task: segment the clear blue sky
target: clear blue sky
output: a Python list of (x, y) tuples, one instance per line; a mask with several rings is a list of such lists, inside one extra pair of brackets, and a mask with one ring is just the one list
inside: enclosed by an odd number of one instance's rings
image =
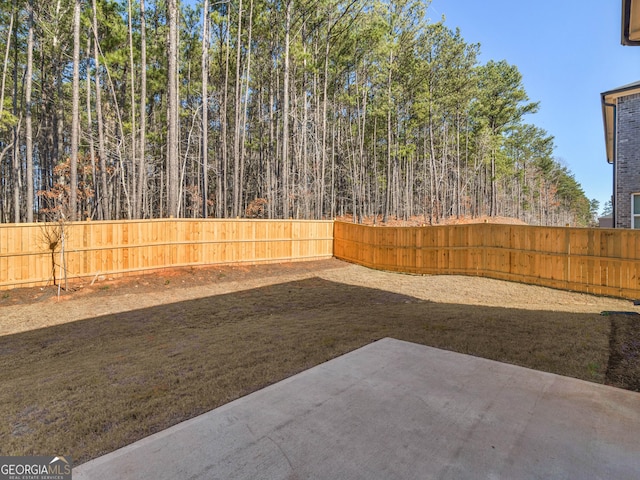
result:
[(600, 209), (612, 194), (612, 166), (606, 162), (600, 93), (640, 80), (640, 47), (623, 47), (620, 43), (620, 0), (541, 0), (533, 1), (495, 0), (432, 0), (426, 14), (433, 22), (445, 15), (445, 24), (452, 29), (459, 27), (465, 42), (481, 44), (480, 62), (503, 59), (516, 66), (522, 74), (525, 88), (531, 100), (540, 102), (539, 112), (524, 119), (546, 130), (555, 138), (555, 156), (572, 171), (588, 197), (600, 200)]

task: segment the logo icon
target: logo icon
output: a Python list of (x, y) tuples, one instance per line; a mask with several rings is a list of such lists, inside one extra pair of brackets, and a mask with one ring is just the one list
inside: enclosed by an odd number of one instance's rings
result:
[(66, 456), (0, 456), (0, 480), (71, 480), (72, 476), (72, 463), (70, 457)]

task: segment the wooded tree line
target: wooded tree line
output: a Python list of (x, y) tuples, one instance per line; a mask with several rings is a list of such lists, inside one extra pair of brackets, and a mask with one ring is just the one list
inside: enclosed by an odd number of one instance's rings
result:
[(539, 107), (527, 97), (518, 68), (503, 61), (478, 62), (479, 45), (466, 43), (460, 33), (427, 18), (423, 0), (203, 0), (198, 4), (169, 0), (0, 0), (2, 69), (0, 111), (0, 221), (25, 222), (48, 219), (198, 217), (328, 218), (351, 213), (356, 221), (377, 214), (381, 220), (419, 216), (434, 224), (449, 216), (514, 216), (533, 224), (583, 224), (591, 220), (592, 206), (570, 171), (553, 157), (553, 137), (525, 120)]

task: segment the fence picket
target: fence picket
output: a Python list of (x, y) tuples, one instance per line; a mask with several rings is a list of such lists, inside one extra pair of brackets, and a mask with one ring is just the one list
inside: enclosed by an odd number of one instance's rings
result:
[[(115, 276), (152, 271), (169, 267), (217, 264), (251, 264), (331, 258), (333, 251), (333, 221), (274, 220), (159, 219), (154, 220), (73, 222), (65, 225), (65, 249), (68, 279), (92, 278), (97, 274)], [(51, 282), (51, 252), (45, 238), (45, 231), (55, 228), (56, 224), (0, 224), (0, 290), (18, 287), (41, 286)], [(62, 277), (62, 269), (57, 265), (56, 280)], [(60, 263), (58, 246), (55, 257), (56, 263)]]
[(596, 294), (628, 298), (640, 298), (640, 231), (626, 230), (523, 226), (487, 224), (417, 227), (377, 227), (335, 222), (334, 256), (340, 259), (384, 270), (423, 274), (455, 274), (474, 275)]

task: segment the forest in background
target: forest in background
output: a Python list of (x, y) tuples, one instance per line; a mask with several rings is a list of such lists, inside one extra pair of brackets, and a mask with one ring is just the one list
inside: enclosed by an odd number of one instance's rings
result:
[(176, 0), (0, 0), (0, 51), (3, 55), (0, 100), (0, 221), (13, 223), (52, 220), (182, 217), (322, 219), (351, 214), (356, 222), (375, 215), (381, 221), (419, 217), (431, 225), (450, 217), (506, 216), (537, 225), (586, 225), (593, 221), (598, 202), (589, 200), (569, 169), (554, 157), (553, 136), (529, 122), (539, 105), (528, 98), (518, 68), (503, 61), (478, 62), (479, 45), (466, 43), (460, 33), (426, 17), (426, 0), (203, 0), (199, 3)]

